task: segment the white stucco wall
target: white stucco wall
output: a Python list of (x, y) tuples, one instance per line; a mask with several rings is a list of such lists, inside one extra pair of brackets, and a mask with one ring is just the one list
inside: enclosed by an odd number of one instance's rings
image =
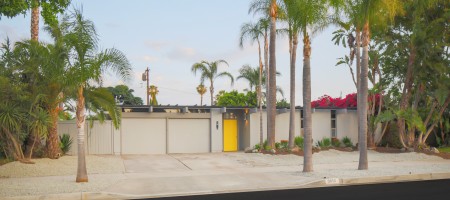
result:
[(350, 138), (352, 141), (354, 145), (358, 142), (358, 119), (356, 110), (354, 111), (349, 111), (340, 113), (339, 111), (337, 114), (337, 138), (341, 140), (342, 140), (342, 138), (346, 136)]
[[(275, 140), (276, 142), (280, 142), (282, 140), (289, 140), (289, 129), (290, 117), (290, 113), (289, 112), (285, 113), (277, 114), (275, 127), (276, 131)], [(300, 130), (301, 132), (300, 123), (300, 111), (296, 111), (295, 114), (295, 136), (300, 136)]]
[[(250, 127), (250, 145), (252, 148), (253, 146), (260, 143), (260, 115), (259, 111), (256, 113), (254, 113), (250, 114), (250, 121), (249, 119)], [(266, 112), (263, 111), (262, 115), (263, 117), (263, 141), (267, 139), (267, 116)]]
[(211, 109), (211, 118), (210, 125), (211, 133), (210, 139), (211, 137), (211, 152), (222, 152), (223, 150), (223, 128), (222, 113), (220, 112), (220, 108), (215, 108)]
[(322, 110), (316, 109), (314, 113), (312, 113), (312, 131), (313, 145), (315, 145), (317, 141), (321, 140), (325, 137), (327, 138), (331, 138), (331, 115), (330, 110)]

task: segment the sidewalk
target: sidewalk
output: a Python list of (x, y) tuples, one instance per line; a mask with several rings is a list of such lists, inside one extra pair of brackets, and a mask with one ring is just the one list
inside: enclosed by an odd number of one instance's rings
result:
[[(5, 199), (118, 199), (143, 198), (190, 195), (284, 189), (346, 185), (406, 181), (444, 179), (450, 179), (450, 161), (435, 157), (430, 158), (419, 155), (403, 155), (408, 160), (401, 160), (389, 157), (390, 155), (376, 153), (369, 158), (369, 170), (357, 170), (358, 161), (356, 163), (352, 153), (329, 152), (321, 155), (314, 153), (314, 159), (318, 159), (322, 156), (329, 157), (328, 161), (318, 160), (314, 163), (314, 173), (303, 173), (301, 164), (304, 157), (292, 156), (277, 156), (237, 153), (186, 154), (148, 156), (122, 156), (125, 167), (125, 174), (102, 174), (90, 175), (90, 181), (95, 181), (99, 179), (109, 180), (117, 180), (113, 184), (97, 192), (83, 192), (60, 194), (13, 197), (9, 197)], [(73, 181), (74, 177), (63, 176), (59, 177), (44, 177), (24, 178), (20, 181), (27, 182), (31, 180), (44, 181), (52, 180), (57, 182), (67, 180)], [(343, 156), (340, 160), (335, 156)]]

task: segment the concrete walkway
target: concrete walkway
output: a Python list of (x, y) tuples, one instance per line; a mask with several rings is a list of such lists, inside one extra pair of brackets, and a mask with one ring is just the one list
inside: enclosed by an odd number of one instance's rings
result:
[[(439, 158), (422, 157), (413, 155), (409, 157), (405, 154), (406, 160), (390, 159), (381, 159), (384, 154), (379, 155), (375, 152), (371, 161), (369, 156), (369, 170), (357, 171), (358, 161), (352, 158), (358, 153), (342, 153), (346, 159), (335, 159), (341, 152), (328, 152), (332, 156), (325, 162), (322, 158), (314, 163), (314, 173), (302, 173), (302, 167), (303, 157), (291, 155), (283, 156), (275, 156), (259, 154), (247, 154), (239, 153), (182, 154), (160, 155), (148, 155), (122, 156), (126, 172), (122, 174), (111, 174), (111, 176), (121, 176), (120, 180), (99, 193), (75, 193), (38, 196), (14, 197), (8, 199), (118, 199), (152, 197), (179, 196), (186, 195), (237, 192), (312, 187), (332, 186), (354, 184), (405, 181), (419, 180), (446, 179), (450, 178), (450, 161)], [(101, 174), (95, 176), (108, 176), (107, 174)], [(94, 179), (95, 175), (90, 177), (90, 181)], [(36, 177), (36, 179), (47, 177)], [(330, 155), (322, 154), (326, 157)], [(381, 156), (379, 160), (376, 156)]]

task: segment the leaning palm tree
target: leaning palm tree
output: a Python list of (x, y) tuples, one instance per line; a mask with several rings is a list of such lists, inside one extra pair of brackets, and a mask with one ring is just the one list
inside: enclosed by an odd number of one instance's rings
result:
[(196, 89), (199, 94), (200, 94), (201, 98), (200, 106), (204, 105), (203, 104), (203, 96), (206, 92), (207, 91), (207, 87), (206, 87), (202, 84), (201, 84), (197, 86)]
[[(74, 87), (73, 89), (76, 102), (76, 117), (78, 132), (78, 166), (76, 182), (88, 182), (85, 158), (85, 146), (84, 141), (85, 135), (84, 131), (85, 123), (85, 112), (87, 105), (93, 108), (102, 108), (107, 111), (117, 129), (119, 125), (120, 112), (115, 106), (115, 100), (111, 93), (106, 90), (96, 89), (95, 86), (101, 84), (102, 77), (102, 73), (109, 69), (115, 71), (118, 76), (125, 80), (129, 79), (131, 72), (131, 66), (124, 54), (116, 49), (107, 49), (97, 54), (97, 44), (98, 40), (95, 28), (93, 22), (84, 18), (80, 10), (76, 10), (68, 16), (65, 16), (63, 24), (67, 32), (65, 39), (71, 50), (72, 60), (68, 68), (70, 75), (67, 77)], [(95, 109), (97, 110), (104, 111), (101, 109)]]
[(228, 72), (224, 72), (218, 73), (218, 65), (222, 63), (227, 65), (228, 67), (228, 63), (224, 60), (216, 60), (218, 61), (211, 62), (203, 61), (196, 63), (195, 62), (191, 68), (191, 70), (195, 75), (199, 70), (201, 74), (200, 78), (202, 84), (207, 78), (210, 82), (210, 88), (211, 102), (211, 106), (214, 105), (214, 81), (216, 78), (223, 77), (225, 76), (230, 78), (232, 86), (234, 83), (234, 79), (232, 75)]

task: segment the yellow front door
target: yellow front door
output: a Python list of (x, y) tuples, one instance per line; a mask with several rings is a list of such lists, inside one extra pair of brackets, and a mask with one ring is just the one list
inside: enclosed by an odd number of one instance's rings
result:
[(224, 151), (237, 151), (238, 149), (238, 133), (237, 120), (235, 119), (225, 119), (224, 122), (224, 133), (223, 131), (224, 137)]

